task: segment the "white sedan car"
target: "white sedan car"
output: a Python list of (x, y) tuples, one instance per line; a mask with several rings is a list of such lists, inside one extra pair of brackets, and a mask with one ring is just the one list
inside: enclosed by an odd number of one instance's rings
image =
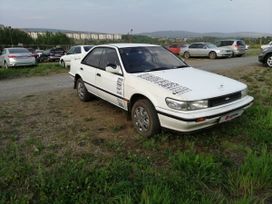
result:
[(60, 58), (59, 62), (63, 67), (67, 67), (70, 66), (71, 60), (75, 60), (83, 58), (88, 51), (94, 46), (91, 45), (77, 45), (79, 46), (75, 46), (71, 47), (69, 51), (64, 55)]
[(133, 124), (139, 134), (149, 137), (159, 132), (162, 127), (178, 131), (189, 132), (208, 127), (213, 125), (231, 120), (241, 115), (253, 102), (253, 97), (247, 95), (247, 85), (232, 79), (226, 77), (196, 69), (191, 67), (162, 47), (157, 45), (143, 44), (111, 44), (107, 45), (101, 45), (93, 47), (83, 59), (72, 61), (69, 73), (74, 81), (74, 88), (76, 88), (79, 97), (83, 102), (91, 99), (93, 95), (97, 96), (127, 111), (131, 116)]

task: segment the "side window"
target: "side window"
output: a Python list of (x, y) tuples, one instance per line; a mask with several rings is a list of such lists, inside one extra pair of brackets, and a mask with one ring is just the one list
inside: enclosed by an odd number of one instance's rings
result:
[(197, 48), (197, 44), (193, 44), (188, 47), (190, 48)]
[(104, 48), (104, 51), (100, 62), (100, 66), (99, 67), (104, 70), (105, 70), (106, 66), (110, 64), (115, 65), (119, 65), (120, 67), (120, 62), (117, 54), (115, 49), (109, 48)]
[(81, 52), (81, 47), (75, 47), (74, 52), (74, 54), (80, 54)]
[(198, 48), (203, 49), (205, 45), (203, 44), (198, 44)]
[(99, 68), (100, 60), (102, 53), (104, 49), (105, 48), (96, 48), (89, 53), (88, 54), (83, 60), (82, 63), (93, 67)]

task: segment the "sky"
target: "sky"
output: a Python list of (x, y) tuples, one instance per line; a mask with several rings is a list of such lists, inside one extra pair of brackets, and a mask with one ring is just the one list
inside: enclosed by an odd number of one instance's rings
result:
[(50, 28), (83, 31), (118, 33), (128, 33), (133, 28), (133, 34), (144, 32), (168, 30), (182, 30), (194, 32), (243, 32), (247, 31), (252, 32), (272, 33), (272, 0), (0, 0), (0, 24), (13, 27), (22, 28)]

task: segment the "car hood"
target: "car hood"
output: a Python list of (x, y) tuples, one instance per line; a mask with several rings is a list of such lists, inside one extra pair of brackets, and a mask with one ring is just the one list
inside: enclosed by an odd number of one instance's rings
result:
[(144, 73), (137, 74), (133, 75), (138, 79), (134, 82), (138, 84), (138, 88), (145, 89), (147, 90), (148, 86), (158, 95), (168, 95), (166, 96), (181, 100), (189, 100), (187, 101), (206, 99), (224, 95), (232, 93), (243, 90), (248, 86), (240, 82), (223, 76), (200, 70), (191, 67), (185, 68), (173, 69), (160, 71), (156, 71)]

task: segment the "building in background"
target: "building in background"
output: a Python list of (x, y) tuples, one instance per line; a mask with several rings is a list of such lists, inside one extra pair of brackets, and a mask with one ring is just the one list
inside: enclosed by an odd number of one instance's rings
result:
[(23, 28), (22, 30), (29, 34), (32, 38), (37, 39), (38, 35), (43, 35), (47, 33), (47, 32), (56, 33), (58, 32), (63, 33), (68, 37), (77, 40), (100, 40), (117, 41), (122, 39), (122, 35), (120, 34), (106, 33), (88, 32), (71, 31), (67, 30), (48, 29), (41, 29)]

